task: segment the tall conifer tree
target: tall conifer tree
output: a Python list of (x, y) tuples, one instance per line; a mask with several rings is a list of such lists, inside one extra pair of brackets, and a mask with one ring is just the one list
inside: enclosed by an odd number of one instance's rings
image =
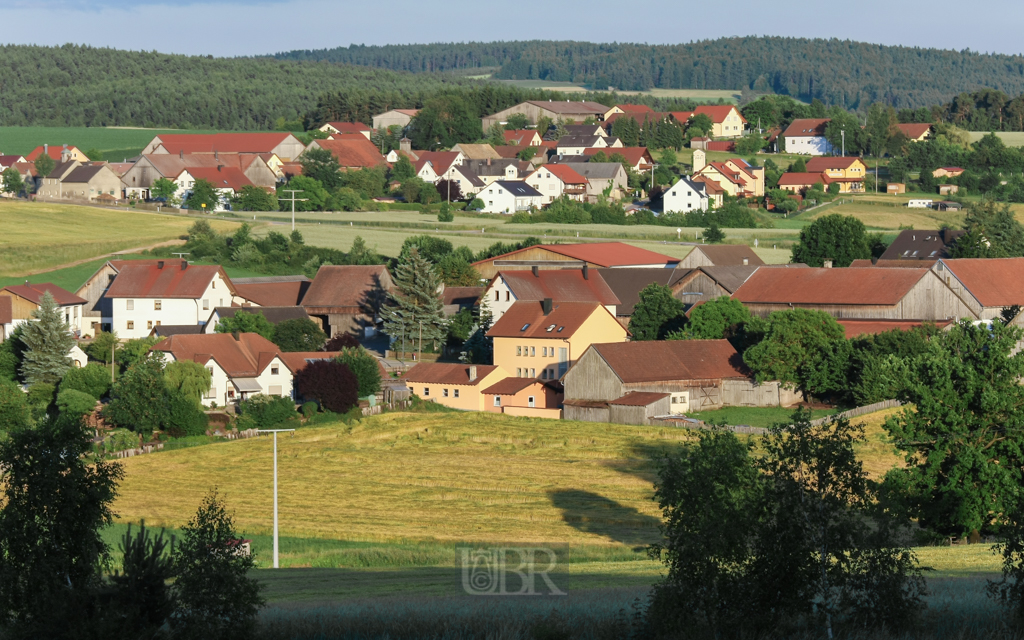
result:
[(381, 311), (385, 330), (395, 341), (393, 346), (407, 350), (419, 349), (421, 337), (423, 345), (437, 345), (445, 340), (446, 335), (441, 296), (441, 282), (432, 263), (420, 256), (419, 248), (413, 247), (398, 265), (395, 274), (395, 289), (388, 296), (388, 303)]
[(39, 382), (57, 385), (71, 366), (72, 362), (68, 354), (74, 344), (74, 340), (58, 306), (53, 296), (47, 292), (42, 295), (39, 308), (31, 314), (35, 322), (26, 323), (22, 339), (26, 347), (21, 367), (21, 374), (28, 385)]

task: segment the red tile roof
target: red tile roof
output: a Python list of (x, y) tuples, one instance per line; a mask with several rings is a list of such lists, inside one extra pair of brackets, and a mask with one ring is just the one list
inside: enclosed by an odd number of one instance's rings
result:
[(934, 324), (941, 328), (950, 325), (953, 321), (949, 320), (927, 323), (923, 321), (893, 320), (857, 320), (837, 319), (838, 323), (843, 326), (846, 338), (851, 339), (863, 335), (875, 335), (895, 329), (906, 331), (928, 324)]
[(843, 157), (831, 157), (817, 156), (806, 161), (806, 166), (809, 173), (820, 173), (829, 170), (843, 170), (848, 169), (856, 163), (861, 161), (859, 158), (853, 156)]
[(205, 180), (218, 189), (231, 189), (236, 192), (240, 192), (244, 186), (255, 186), (253, 182), (239, 169), (234, 167), (225, 166), (216, 168), (206, 167), (192, 167), (184, 170), (196, 180)]
[(314, 279), (303, 297), (302, 306), (309, 308), (313, 307), (324, 308), (339, 307), (362, 308), (377, 294), (390, 288), (391, 279), (384, 265), (355, 265), (335, 266), (329, 265), (320, 267)]
[[(410, 369), (402, 379), (406, 382), (475, 386), (499, 367), (492, 365), (479, 365), (432, 363), (419, 363)], [(475, 366), (477, 376), (474, 381), (469, 379), (471, 366)]]
[(518, 301), (539, 301), (550, 298), (556, 302), (578, 302), (597, 303), (603, 305), (616, 305), (620, 302), (596, 269), (588, 269), (588, 278), (584, 278), (581, 270), (560, 269), (550, 270), (545, 269), (533, 274), (532, 270), (519, 270), (501, 271), (494, 279), (503, 279)]
[(284, 360), (278, 346), (256, 333), (240, 333), (237, 338), (229, 333), (213, 334), (179, 334), (170, 336), (153, 346), (150, 350), (171, 353), (176, 360), (197, 362), (204, 365), (212, 359), (232, 378), (250, 378), (259, 376), (277, 356), (291, 370)]
[(913, 140), (916, 140), (930, 131), (933, 125), (929, 123), (901, 123), (896, 126), (904, 135)]
[[(307, 366), (311, 361), (326, 360), (331, 360), (339, 356), (341, 352), (281, 352), (280, 357), (292, 373), (296, 374)], [(387, 377), (385, 373), (383, 377)]]
[(443, 305), (450, 305), (459, 304), (464, 305), (475, 304), (484, 291), (484, 287), (446, 286), (442, 296), (442, 301)]
[(235, 294), (261, 307), (289, 307), (302, 304), (305, 292), (309, 289), (311, 282), (296, 281), (298, 282), (279, 282), (234, 284)]
[(86, 300), (52, 283), (45, 283), (29, 284), (27, 283), (22, 285), (14, 285), (6, 287), (2, 290), (10, 292), (37, 305), (40, 304), (42, 296), (49, 291), (59, 306), (86, 304)]
[(718, 195), (726, 193), (725, 189), (716, 181), (701, 175), (697, 175), (692, 178), (695, 181), (703, 182), (707, 186), (706, 189), (709, 195)]
[(127, 263), (123, 265), (105, 295), (109, 298), (171, 298), (198, 299), (204, 294), (214, 277), (219, 273), (230, 293), (234, 291), (233, 287), (222, 267), (214, 265), (188, 265), (186, 269), (181, 269), (181, 260), (165, 260), (162, 270), (158, 264), (145, 264)]
[(567, 164), (547, 164), (540, 167), (538, 171), (543, 170), (548, 171), (557, 177), (565, 184), (575, 184), (584, 185), (588, 184), (587, 179), (582, 176)]
[(290, 133), (267, 133), (229, 133), (207, 134), (160, 134), (158, 137), (164, 149), (170, 154), (210, 153), (219, 152), (250, 153), (270, 153), (278, 146), (294, 136)]
[(624, 406), (647, 406), (672, 395), (668, 393), (648, 392), (635, 392), (630, 392), (619, 398), (608, 402), (609, 405)]
[(783, 138), (796, 137), (819, 137), (824, 136), (826, 127), (831, 119), (796, 119), (790, 124), (782, 134)]
[(596, 313), (610, 313), (598, 303), (574, 302), (554, 302), (552, 311), (544, 316), (542, 302), (522, 301), (513, 304), (492, 327), (486, 334), (493, 337), (547, 338), (561, 340), (569, 338), (589, 319)]
[(778, 184), (780, 188), (786, 186), (812, 186), (818, 183), (822, 183), (823, 185), (827, 185), (833, 180), (823, 173), (817, 172), (786, 172), (780, 178)]
[(0, 168), (8, 168), (19, 162), (22, 162), (26, 159), (22, 156), (18, 155), (0, 155)]
[[(48, 145), (47, 154), (53, 159), (60, 162), (63, 151), (63, 145)], [(43, 154), (44, 146), (41, 145), (37, 147), (24, 158), (29, 162), (34, 162), (39, 156)], [(68, 144), (68, 151), (78, 151), (77, 147)]]
[(451, 166), (460, 156), (460, 152), (440, 152), (424, 151), (418, 153), (418, 161), (413, 165), (418, 173), (429, 160), (435, 173), (440, 176), (447, 172)]
[(626, 384), (672, 380), (712, 380), (728, 378), (747, 378), (749, 374), (740, 355), (727, 340), (682, 340), (678, 341), (647, 341), (605, 344), (595, 344), (591, 346), (608, 364), (617, 376)]
[(1015, 305), (1024, 305), (1024, 258), (1012, 258), (980, 259), (948, 259), (941, 261), (945, 266), (984, 307), (1001, 307)]
[(326, 123), (330, 125), (340, 133), (354, 133), (362, 135), (362, 132), (372, 131), (372, 128), (360, 122), (332, 122), (334, 121)]
[[(603, 242), (599, 243), (538, 245), (537, 247), (574, 259), (584, 261), (602, 267), (616, 267), (654, 265), (654, 264), (671, 266), (679, 263), (680, 259), (657, 253), (620, 242)], [(480, 264), (510, 257), (522, 252), (532, 250), (536, 247), (522, 249), (474, 263)]]
[(722, 124), (731, 112), (735, 111), (739, 117), (741, 122), (746, 123), (745, 119), (736, 107), (732, 105), (701, 105), (695, 108), (694, 114), (705, 114), (709, 116), (714, 123)]
[(0, 325), (5, 325), (13, 322), (13, 299), (8, 296), (0, 296)]
[(928, 274), (929, 269), (925, 267), (900, 269), (800, 268), (789, 269), (760, 268), (738, 288), (732, 297), (745, 303), (780, 304), (897, 305), (909, 291)]
[(735, 152), (736, 150), (735, 141), (708, 141), (705, 146), (708, 151), (725, 152)]
[(614, 105), (623, 111), (629, 113), (634, 113), (653, 112), (653, 109), (650, 107), (645, 105), (629, 104), (617, 104), (619, 105)]
[(682, 124), (684, 124), (694, 115), (694, 111), (675, 111), (670, 113), (671, 118)]
[(498, 382), (483, 390), (482, 393), (490, 395), (514, 395), (534, 385), (545, 386), (549, 386), (549, 383), (535, 378), (510, 376)]
[(386, 163), (386, 159), (382, 156), (374, 144), (361, 135), (330, 140), (317, 140), (312, 143), (323, 149), (330, 151), (337, 160), (342, 168), (372, 168)]
[(507, 130), (503, 132), (504, 139), (506, 143), (521, 146), (525, 146), (539, 136), (538, 131), (531, 129), (526, 130)]

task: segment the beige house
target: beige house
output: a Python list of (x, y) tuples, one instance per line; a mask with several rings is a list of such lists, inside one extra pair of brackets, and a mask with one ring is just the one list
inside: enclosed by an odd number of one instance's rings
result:
[(392, 126), (398, 126), (403, 129), (409, 126), (412, 118), (417, 115), (420, 109), (394, 109), (374, 116), (372, 122), (373, 129), (378, 130), (382, 128), (386, 129)]
[(579, 201), (583, 201), (587, 195), (588, 181), (574, 169), (575, 165), (565, 164), (548, 164), (540, 167), (525, 177), (525, 182), (541, 193), (545, 197), (544, 204), (549, 203), (563, 196)]
[[(229, 168), (241, 171), (252, 184), (265, 188), (275, 188), (282, 165), (280, 158), (276, 154), (218, 153), (213, 154), (195, 154), (181, 153), (174, 155), (158, 154), (144, 155), (120, 178), (127, 196), (149, 199), (151, 195), (150, 190), (154, 182), (161, 178), (177, 182), (180, 190), (189, 190), (188, 178), (182, 183), (177, 179), (190, 169), (206, 169)], [(272, 168), (269, 163), (274, 163), (277, 169)]]
[(745, 128), (747, 122), (735, 105), (702, 105), (697, 107), (693, 113), (694, 116), (704, 114), (711, 119), (713, 126), (712, 136), (716, 138), (737, 138), (743, 136)]
[(403, 379), (411, 392), (422, 399), (435, 402), (452, 408), (473, 411), (483, 411), (485, 397), (483, 391), (508, 376), (499, 366), (437, 363), (419, 363), (410, 369)]
[(54, 200), (59, 199), (89, 201), (95, 201), (99, 199), (115, 200), (122, 198), (122, 185), (120, 177), (105, 164), (95, 165), (83, 165), (76, 160), (60, 164), (44, 181), (37, 193), (37, 198)]
[(728, 194), (735, 197), (763, 197), (765, 188), (764, 171), (763, 167), (755, 167), (740, 158), (733, 158), (719, 162), (706, 162), (706, 152), (696, 149), (693, 153), (693, 178), (702, 177), (705, 182), (712, 181), (716, 183)]
[(526, 117), (532, 124), (536, 125), (541, 117), (546, 117), (556, 122), (560, 120), (565, 121), (582, 122), (588, 118), (596, 120), (603, 119), (604, 115), (608, 108), (600, 103), (589, 101), (570, 101), (536, 100), (521, 103), (482, 118), (482, 130), (486, 131), (495, 123), (504, 124), (512, 114), (520, 114)]
[(594, 201), (602, 197), (607, 197), (613, 200), (618, 200), (625, 196), (628, 186), (628, 176), (623, 166), (619, 163), (606, 162), (608, 163), (587, 162), (568, 164), (575, 172), (587, 180), (587, 187), (586, 194), (589, 200)]
[(474, 160), (501, 159), (501, 157), (490, 144), (469, 144), (462, 143), (454, 145), (451, 149), (451, 152), (460, 152), (465, 159)]
[(371, 128), (360, 122), (327, 122), (319, 128), (319, 131), (330, 134), (356, 134), (364, 136), (369, 141), (371, 136)]

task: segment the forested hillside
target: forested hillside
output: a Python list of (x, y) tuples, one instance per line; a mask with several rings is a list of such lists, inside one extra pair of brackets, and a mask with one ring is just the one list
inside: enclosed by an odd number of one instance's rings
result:
[(498, 67), (496, 79), (536, 79), (590, 83), (597, 89), (644, 90), (652, 88), (748, 89), (786, 94), (807, 101), (817, 98), (827, 103), (856, 109), (880, 101), (904, 109), (945, 103), (958, 93), (989, 87), (1014, 95), (1024, 93), (1024, 57), (877, 45), (850, 41), (769, 37), (727, 38), (676, 45), (604, 44), (544, 41), (372, 46), (357, 45), (317, 51), (295, 51), (276, 55), (278, 59), (334, 62), (419, 73)]

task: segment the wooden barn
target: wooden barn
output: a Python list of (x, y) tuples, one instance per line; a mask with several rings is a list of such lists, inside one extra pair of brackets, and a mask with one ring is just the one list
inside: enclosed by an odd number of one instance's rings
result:
[(911, 268), (805, 268), (787, 269), (761, 268), (751, 275), (732, 296), (747, 305), (753, 315), (767, 317), (771, 312), (798, 308), (820, 310), (839, 319), (855, 318), (872, 319), (927, 320), (933, 321), (978, 316), (935, 272), (926, 267)]
[(358, 336), (375, 327), (378, 313), (394, 283), (386, 267), (382, 265), (359, 266), (355, 265), (338, 266), (326, 265), (320, 267), (302, 300), (302, 305), (310, 316), (315, 317), (321, 322), (325, 332), (331, 337), (346, 333)]
[(761, 258), (748, 245), (698, 245), (679, 263), (678, 268), (694, 268), (708, 266), (760, 266), (765, 264)]
[(785, 406), (799, 401), (799, 395), (783, 388), (776, 381), (758, 385), (750, 376), (738, 353), (727, 340), (691, 340), (687, 341), (655, 341), (592, 345), (563, 377), (564, 391), (563, 414), (566, 419), (633, 424), (649, 424), (651, 418), (661, 415), (676, 415), (731, 406)]
[(541, 269), (580, 269), (585, 265), (591, 268), (618, 268), (631, 267), (654, 268), (673, 268), (679, 263), (679, 259), (668, 256), (620, 242), (604, 242), (600, 243), (536, 245), (476, 262), (472, 265), (484, 279), (491, 280), (499, 271), (518, 270), (527, 270), (537, 267)]
[(932, 267), (933, 273), (948, 286), (954, 295), (964, 302), (971, 312), (969, 317), (977, 319), (989, 319), (1001, 317), (1004, 308), (1016, 306), (1024, 307), (1024, 258), (1012, 258), (968, 259), (940, 259)]

